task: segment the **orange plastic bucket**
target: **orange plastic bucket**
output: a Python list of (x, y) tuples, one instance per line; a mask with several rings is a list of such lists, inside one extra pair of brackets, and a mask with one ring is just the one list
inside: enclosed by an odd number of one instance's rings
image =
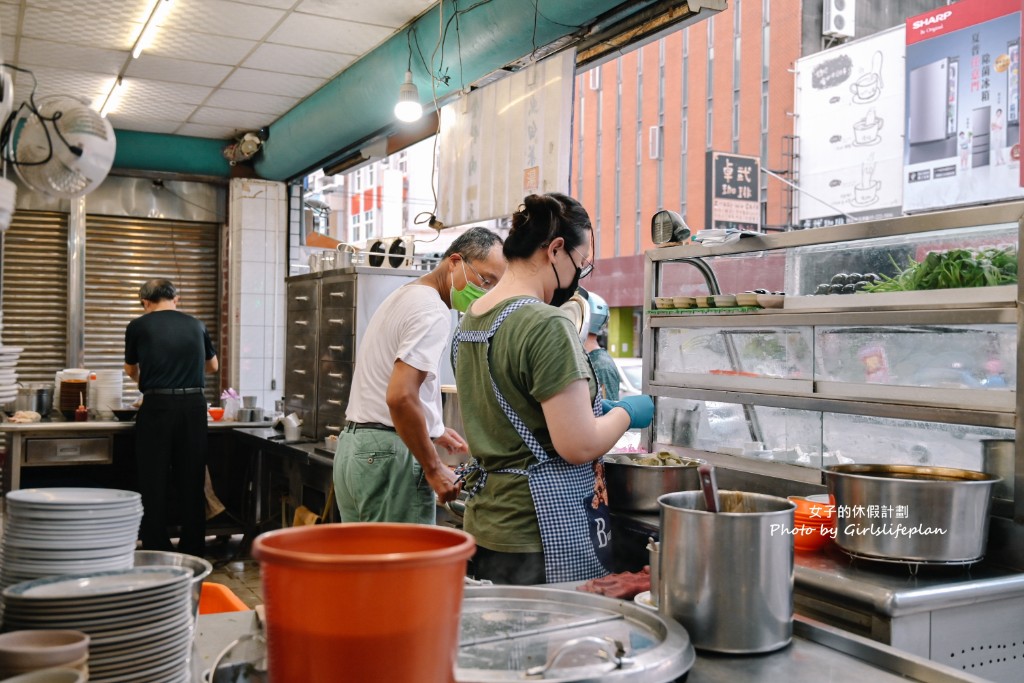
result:
[(375, 523), (342, 523), (284, 529), (261, 534), (254, 542), (253, 555), (260, 563), (266, 618), (270, 680), (276, 683), (324, 683), (384, 681), (391, 683), (449, 683), (453, 681), (466, 562), (476, 549), (472, 536), (459, 530), (427, 525)]

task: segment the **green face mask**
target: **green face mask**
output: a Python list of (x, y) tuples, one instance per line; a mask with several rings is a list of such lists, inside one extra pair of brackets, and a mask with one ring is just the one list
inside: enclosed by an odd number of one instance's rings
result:
[(466, 271), (465, 261), (462, 261), (463, 270), (466, 281), (465, 289), (459, 290), (454, 289), (454, 279), (452, 275), (452, 284), (450, 288), (450, 298), (453, 308), (461, 312), (466, 312), (473, 301), (477, 300), (487, 292), (469, 280)]

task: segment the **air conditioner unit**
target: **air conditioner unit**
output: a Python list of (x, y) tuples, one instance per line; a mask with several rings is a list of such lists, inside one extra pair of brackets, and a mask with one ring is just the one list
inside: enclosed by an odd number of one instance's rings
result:
[(395, 237), (375, 238), (368, 241), (366, 247), (366, 264), (371, 267), (386, 268), (406, 268), (412, 265), (414, 253), (414, 241), (412, 236), (404, 236), (402, 237)]
[(838, 38), (855, 38), (855, 0), (823, 0), (823, 35)]

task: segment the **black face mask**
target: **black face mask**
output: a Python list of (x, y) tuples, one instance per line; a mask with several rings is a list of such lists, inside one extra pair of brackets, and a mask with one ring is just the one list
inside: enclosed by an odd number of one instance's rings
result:
[(552, 266), (556, 276), (556, 282), (559, 286), (554, 291), (550, 304), (556, 307), (560, 307), (571, 299), (576, 292), (582, 271), (582, 268), (576, 265), (570, 253), (569, 257), (575, 268), (575, 274), (568, 287), (561, 287), (560, 278), (554, 264)]

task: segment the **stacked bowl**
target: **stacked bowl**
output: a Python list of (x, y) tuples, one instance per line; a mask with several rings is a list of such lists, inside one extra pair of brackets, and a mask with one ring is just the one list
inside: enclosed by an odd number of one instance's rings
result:
[(61, 667), (74, 670), (87, 675), (87, 668), (89, 636), (83, 632), (74, 630), (63, 630), (41, 629), (39, 630), (21, 630), (0, 634), (0, 676), (5, 680), (12, 677), (54, 667)]
[(833, 538), (836, 520), (836, 513), (834, 500), (828, 493), (805, 497), (789, 495), (788, 499), (795, 504), (793, 536), (795, 550), (809, 552), (821, 550)]

